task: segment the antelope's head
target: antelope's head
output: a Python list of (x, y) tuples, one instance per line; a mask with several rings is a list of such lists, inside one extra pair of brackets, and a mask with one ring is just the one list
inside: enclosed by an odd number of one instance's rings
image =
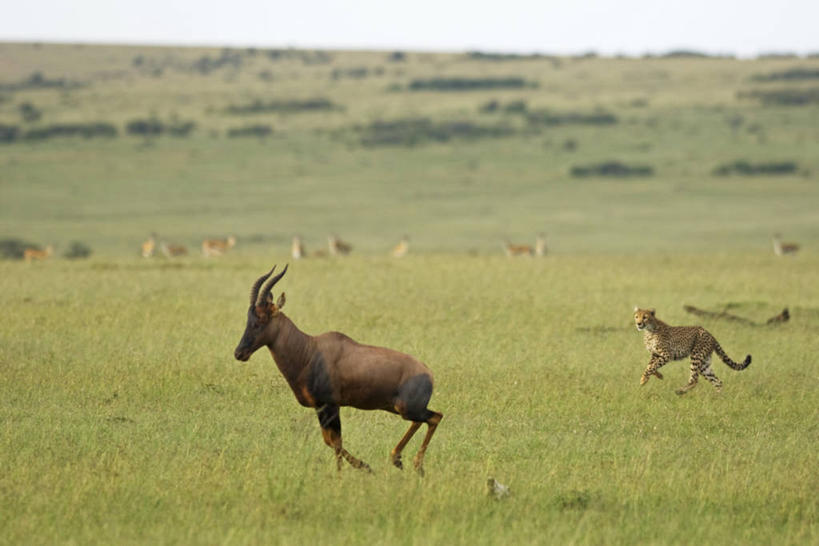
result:
[(634, 316), (636, 327), (639, 331), (646, 329), (649, 331), (654, 331), (655, 321), (655, 309), (641, 309), (635, 306), (634, 311)]
[(285, 302), (285, 293), (281, 294), (275, 303), (270, 289), (283, 277), (287, 270), (287, 266), (278, 275), (271, 277), (276, 266), (270, 271), (256, 280), (252, 287), (250, 295), (250, 305), (248, 311), (246, 329), (234, 352), (235, 359), (242, 361), (247, 361), (253, 353), (261, 347), (273, 342), (277, 336), (280, 321), (274, 320), (278, 315)]

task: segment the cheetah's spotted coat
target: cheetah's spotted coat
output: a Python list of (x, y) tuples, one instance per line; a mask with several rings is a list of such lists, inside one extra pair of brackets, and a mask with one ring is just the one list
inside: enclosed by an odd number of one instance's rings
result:
[(673, 360), (679, 360), (689, 356), (691, 361), (691, 373), (688, 383), (676, 391), (679, 394), (684, 394), (697, 385), (698, 375), (702, 375), (714, 385), (718, 391), (722, 388), (722, 383), (713, 372), (710, 365), (712, 352), (716, 352), (723, 361), (734, 370), (743, 370), (751, 364), (751, 355), (747, 355), (743, 363), (737, 363), (728, 357), (712, 334), (700, 326), (671, 326), (656, 318), (654, 309), (646, 309), (634, 308), (634, 317), (637, 329), (644, 332), (644, 342), (647, 349), (651, 354), (651, 359), (640, 380), (641, 385), (645, 384), (652, 374), (662, 380), (659, 368)]

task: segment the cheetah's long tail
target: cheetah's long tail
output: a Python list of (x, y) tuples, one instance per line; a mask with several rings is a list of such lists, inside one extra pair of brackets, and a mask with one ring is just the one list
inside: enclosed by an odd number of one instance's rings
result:
[(718, 343), (717, 343), (715, 347), (715, 351), (725, 364), (737, 371), (742, 370), (748, 367), (751, 363), (751, 355), (747, 355), (743, 362), (739, 363), (732, 360), (724, 351)]

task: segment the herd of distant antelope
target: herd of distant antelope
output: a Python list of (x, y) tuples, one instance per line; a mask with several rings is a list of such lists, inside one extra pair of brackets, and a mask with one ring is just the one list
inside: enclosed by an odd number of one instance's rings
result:
[[(294, 260), (313, 258), (345, 256), (352, 252), (353, 246), (339, 238), (335, 233), (327, 236), (327, 249), (318, 249), (308, 252), (301, 236), (297, 235), (292, 237), (290, 254)], [(185, 245), (170, 243), (159, 238), (153, 233), (141, 244), (141, 255), (145, 258), (151, 258), (159, 254), (167, 258), (172, 258), (188, 255), (188, 249)], [(505, 238), (502, 248), (507, 257), (544, 257), (547, 253), (545, 234), (541, 233), (536, 236), (534, 245), (516, 244)], [(225, 238), (204, 240), (200, 246), (203, 257), (221, 257), (236, 245), (236, 238), (232, 235)], [(775, 233), (772, 238), (774, 254), (778, 256), (793, 256), (799, 251), (800, 245), (790, 242), (783, 242), (780, 233)], [(26, 248), (23, 253), (24, 262), (42, 261), (51, 257), (55, 251), (52, 245), (48, 245), (43, 249), (32, 247)], [(390, 251), (390, 255), (396, 258), (401, 258), (407, 255), (410, 249), (410, 238), (405, 234)]]

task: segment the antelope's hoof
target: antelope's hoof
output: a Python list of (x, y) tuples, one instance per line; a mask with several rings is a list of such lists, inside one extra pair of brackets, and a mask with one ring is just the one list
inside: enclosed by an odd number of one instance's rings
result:
[(359, 463), (358, 469), (365, 471), (368, 473), (372, 474), (373, 472), (370, 466), (366, 463), (362, 461), (360, 461), (360, 465)]
[(392, 456), (391, 459), (392, 464), (396, 467), (401, 470), (403, 470), (403, 465), (400, 454), (397, 456)]

